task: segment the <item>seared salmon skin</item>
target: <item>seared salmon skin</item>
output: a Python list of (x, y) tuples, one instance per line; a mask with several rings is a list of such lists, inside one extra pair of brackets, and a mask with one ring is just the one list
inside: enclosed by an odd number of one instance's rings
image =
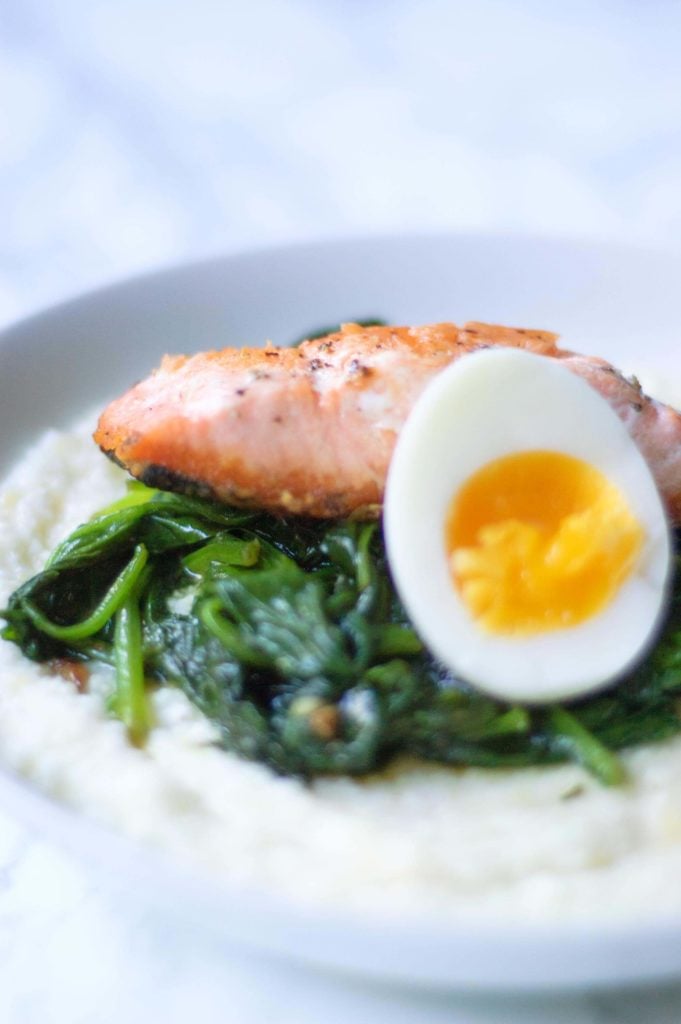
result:
[(636, 384), (601, 359), (573, 354), (557, 347), (555, 334), (469, 322), (463, 327), (443, 323), (418, 327), (343, 325), (340, 331), (288, 348), (231, 348), (188, 356), (165, 356), (158, 369), (103, 410), (94, 437), (104, 452), (150, 486), (214, 497), (226, 503), (318, 517), (372, 518), (380, 513), (387, 471), (398, 433), (423, 389), (440, 370), (466, 353), (496, 345), (522, 348), (559, 360), (600, 392), (619, 414), (650, 465), (673, 522), (681, 522), (681, 414), (647, 397)]

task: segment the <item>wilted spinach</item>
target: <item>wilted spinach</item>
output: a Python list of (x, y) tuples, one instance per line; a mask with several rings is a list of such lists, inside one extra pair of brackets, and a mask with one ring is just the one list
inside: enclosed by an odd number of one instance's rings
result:
[(391, 585), (379, 524), (281, 518), (131, 484), (127, 496), (76, 530), (56, 549), (44, 570), (14, 592), (4, 613), (3, 637), (19, 645), (28, 657), (41, 662), (56, 658), (106, 662), (114, 668), (116, 684), (110, 707), (125, 722), (134, 742), (142, 743), (152, 721), (147, 693), (153, 685), (176, 685), (217, 725), (223, 747), (267, 764), (278, 772), (308, 777), (320, 774), (366, 774), (401, 754), (448, 764), (497, 768), (577, 760), (605, 783), (614, 784), (623, 779), (617, 749), (664, 738), (681, 730), (677, 707), (681, 684), (681, 588), (677, 578), (666, 629), (646, 661), (610, 691), (566, 705), (538, 709), (509, 705), (485, 696), (450, 675), (423, 649)]

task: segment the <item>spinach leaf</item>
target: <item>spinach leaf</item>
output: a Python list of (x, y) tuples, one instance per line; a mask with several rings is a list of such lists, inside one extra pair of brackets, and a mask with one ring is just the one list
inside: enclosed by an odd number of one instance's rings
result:
[(125, 497), (74, 531), (55, 551), (44, 570), (15, 591), (5, 609), (2, 636), (38, 662), (57, 657), (111, 664), (115, 681), (110, 707), (126, 724), (133, 742), (142, 743), (151, 725), (150, 686), (177, 686), (215, 725), (221, 746), (284, 773), (310, 777), (322, 774), (367, 774), (404, 755), (446, 764), (499, 768), (575, 760), (608, 786), (624, 781), (618, 749), (663, 739), (681, 731), (677, 705), (681, 692), (681, 575), (678, 570), (666, 627), (647, 659), (607, 692), (547, 709), (512, 706), (479, 693), (443, 669), (424, 648), (408, 620), (391, 581), (380, 530), (376, 523), (325, 522), (230, 508), (199, 498), (163, 493), (134, 483)]

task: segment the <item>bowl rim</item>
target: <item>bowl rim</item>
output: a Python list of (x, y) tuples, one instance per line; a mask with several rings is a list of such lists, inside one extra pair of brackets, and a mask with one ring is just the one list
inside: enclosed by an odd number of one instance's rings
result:
[[(386, 922), (340, 913), (316, 910), (283, 897), (199, 877), (195, 870), (171, 860), (162, 852), (126, 836), (54, 799), (7, 767), (0, 765), (0, 808), (86, 863), (104, 865), (113, 885), (144, 886), (152, 901), (167, 906), (167, 891), (184, 890), (183, 913), (191, 917), (214, 905), (235, 908), (242, 919), (239, 940), (252, 948), (337, 970), (358, 974), (357, 952), (368, 958), (363, 975), (422, 986), (464, 990), (505, 991), (569, 990), (656, 981), (681, 976), (681, 914), (662, 914), (635, 924), (621, 922), (536, 924), (521, 929), (506, 924), (455, 922), (446, 928), (440, 923), (391, 922), (386, 932)], [(355, 249), (372, 246), (457, 243), (473, 239), (495, 245), (517, 242), (617, 254), (624, 252), (636, 258), (653, 255), (681, 262), (681, 251), (665, 246), (533, 233), (481, 231), (428, 231), (409, 234), (394, 232), (320, 239), (304, 239), (278, 245), (260, 245), (166, 265), (119, 278), (65, 298), (7, 324), (0, 331), (0, 349), (18, 335), (41, 327), (54, 316), (77, 312), (80, 305), (114, 301), (125, 303), (127, 290), (246, 261)], [(316, 946), (314, 934), (319, 927), (341, 935), (356, 951), (350, 955), (329, 955)], [(415, 967), (407, 957), (425, 944), (432, 949), (437, 942), (441, 950), (428, 966)], [(392, 947), (390, 960), (371, 956), (372, 943), (385, 943), (388, 938)], [(540, 979), (534, 972), (533, 957), (541, 946), (546, 969)], [(484, 965), (503, 963), (492, 977), (485, 976)], [(292, 932), (298, 941), (295, 950), (289, 946)], [(624, 964), (635, 965), (627, 974)]]

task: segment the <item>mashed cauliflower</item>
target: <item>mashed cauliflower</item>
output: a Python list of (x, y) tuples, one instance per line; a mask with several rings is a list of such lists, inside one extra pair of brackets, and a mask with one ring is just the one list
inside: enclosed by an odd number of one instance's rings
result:
[[(307, 786), (217, 749), (213, 728), (179, 691), (165, 687), (154, 695), (156, 724), (143, 751), (129, 746), (122, 724), (106, 715), (105, 700), (110, 681), (104, 671), (94, 675), (88, 694), (80, 695), (73, 684), (24, 659), (14, 645), (0, 641), (0, 763), (30, 779), (38, 788), (88, 816), (236, 884), (247, 884), (297, 900), (374, 912), (502, 919), (640, 919), (662, 906), (670, 913), (681, 910), (681, 738), (626, 754), (630, 785), (606, 790), (575, 766), (482, 771), (404, 764), (370, 780), (328, 779)], [(62, 433), (50, 432), (38, 441), (0, 487), (0, 607), (14, 588), (42, 566), (56, 543), (80, 522), (122, 493), (125, 479), (94, 447), (86, 426)]]

